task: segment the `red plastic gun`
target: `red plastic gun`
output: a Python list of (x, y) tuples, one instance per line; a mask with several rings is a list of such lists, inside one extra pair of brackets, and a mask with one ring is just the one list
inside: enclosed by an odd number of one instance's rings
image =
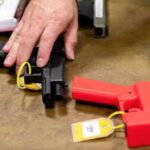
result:
[(79, 77), (75, 77), (72, 84), (72, 95), (73, 99), (77, 100), (90, 102), (115, 106), (120, 110), (126, 112), (122, 117), (122, 119), (126, 126), (126, 136), (127, 142), (129, 147), (134, 147), (150, 145), (150, 82), (140, 82), (135, 84), (131, 86), (126, 86), (116, 85), (109, 83), (105, 83), (105, 82), (88, 79), (83, 78)]

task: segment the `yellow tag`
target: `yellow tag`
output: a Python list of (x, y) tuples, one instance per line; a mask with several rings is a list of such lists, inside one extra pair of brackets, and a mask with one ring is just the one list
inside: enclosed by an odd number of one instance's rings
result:
[(113, 133), (115, 128), (112, 120), (107, 118), (99, 118), (101, 119), (96, 119), (82, 122), (74, 123), (72, 125), (72, 133), (74, 142), (78, 142), (83, 141), (94, 139), (106, 137), (112, 134)]

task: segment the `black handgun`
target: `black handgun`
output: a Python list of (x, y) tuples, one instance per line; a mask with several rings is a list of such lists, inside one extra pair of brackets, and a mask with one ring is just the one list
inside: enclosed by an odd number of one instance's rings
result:
[(89, 26), (94, 28), (94, 33), (96, 37), (106, 37), (108, 35), (108, 31), (107, 18), (106, 19), (107, 13), (107, 9), (106, 0), (77, 0), (78, 8), (79, 19), (79, 23), (80, 25)]
[[(55, 98), (56, 99), (63, 99), (64, 90), (65, 84), (64, 73), (65, 61), (64, 46), (64, 42), (62, 36), (60, 36), (55, 43), (53, 47), (53, 49), (49, 61), (46, 66), (42, 68), (38, 68), (36, 65), (37, 55), (38, 48), (36, 48), (34, 49), (30, 59), (29, 62), (31, 65), (32, 70), (32, 74), (28, 74), (28, 69), (26, 65), (24, 68), (24, 76), (25, 82), (26, 84), (35, 83), (41, 83), (42, 85), (42, 95), (43, 101), (46, 107), (46, 108), (50, 108), (54, 107)], [(5, 58), (7, 54), (2, 51), (2, 47), (4, 46), (4, 43), (0, 43), (0, 67), (4, 67), (3, 63)]]

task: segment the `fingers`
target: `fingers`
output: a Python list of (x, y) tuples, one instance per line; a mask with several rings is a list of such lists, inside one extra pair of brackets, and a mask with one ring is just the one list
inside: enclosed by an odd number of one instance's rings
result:
[(19, 47), (21, 47), (20, 44), (21, 41), (24, 36), (24, 35), (26, 32), (26, 27), (28, 30), (28, 26), (25, 24), (26, 25), (22, 25), (15, 30), (15, 33), (14, 31), (10, 39), (7, 43), (5, 47), (4, 46), (5, 52), (8, 52), (8, 54), (4, 62), (4, 64), (6, 67), (10, 67), (13, 66), (16, 61), (18, 53), (18, 50), (22, 49)]
[(62, 24), (61, 26), (60, 23), (56, 22), (49, 22), (49, 23), (45, 29), (42, 35), (40, 40), (40, 44), (38, 54), (37, 65), (38, 67), (42, 67), (46, 65), (48, 62), (52, 48), (58, 36), (62, 33), (64, 29), (64, 25)]
[(19, 44), (17, 43), (15, 43), (12, 48), (12, 49), (8, 54), (4, 62), (4, 64), (6, 67), (10, 67), (15, 63), (18, 51), (19, 48)]
[(19, 33), (23, 26), (23, 21), (22, 21), (19, 23), (18, 24), (12, 34), (8, 41), (3, 48), (3, 51), (7, 53), (9, 52), (14, 42), (16, 37)]
[(28, 20), (31, 15), (31, 11), (30, 13), (25, 13), (21, 20), (17, 25), (11, 36), (8, 41), (3, 48), (3, 51), (7, 53), (11, 50), (14, 43), (17, 42), (18, 42), (18, 41), (23, 34), (25, 29), (24, 26), (27, 26), (25, 25), (29, 22), (25, 21)]
[(4, 49), (5, 52), (9, 52), (8, 55), (5, 60), (4, 65), (7, 67), (11, 67), (16, 61), (16, 73), (18, 69), (23, 62), (28, 60), (29, 59), (32, 52), (33, 47), (35, 46), (36, 42), (39, 38), (42, 32), (42, 27), (34, 21), (31, 21), (30, 17), (32, 17), (32, 14), (27, 14), (26, 17), (27, 15), (25, 22), (23, 19), (19, 25), (15, 30), (12, 35), (10, 39), (5, 46)]
[(77, 8), (75, 5), (74, 9), (75, 15), (71, 23), (64, 36), (65, 44), (66, 53), (66, 57), (70, 60), (74, 60), (75, 59), (75, 55), (74, 53), (77, 42), (78, 34), (78, 19)]
[(20, 48), (20, 42), (22, 37), (24, 37), (24, 33), (26, 33), (26, 28), (28, 23), (24, 20), (29, 17), (29, 15), (25, 15), (17, 26), (15, 30), (13, 32), (10, 38), (4, 47), (3, 50), (8, 53), (8, 54), (4, 62), (4, 65), (7, 67), (11, 67), (16, 61), (18, 51)]
[(32, 24), (25, 35), (24, 36), (21, 40), (20, 43), (20, 48), (17, 55), (16, 66), (17, 68), (15, 69), (17, 70), (18, 67), (19, 68), (22, 63), (28, 60), (29, 60), (30, 57), (32, 53), (32, 51), (38, 40), (43, 30), (43, 28), (39, 25)]

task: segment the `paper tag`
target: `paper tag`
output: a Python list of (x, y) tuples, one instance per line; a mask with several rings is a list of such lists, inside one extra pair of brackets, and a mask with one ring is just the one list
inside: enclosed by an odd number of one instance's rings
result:
[(100, 134), (100, 131), (99, 122), (96, 120), (92, 121), (90, 121), (84, 122), (82, 123), (83, 135), (85, 138), (91, 137), (92, 136), (96, 136)]
[(74, 123), (72, 125), (72, 129), (73, 141), (76, 142), (84, 141), (94, 139), (106, 137), (110, 135), (114, 132), (114, 125), (112, 120), (111, 119), (103, 118), (99, 118), (101, 119), (96, 119), (82, 122)]

